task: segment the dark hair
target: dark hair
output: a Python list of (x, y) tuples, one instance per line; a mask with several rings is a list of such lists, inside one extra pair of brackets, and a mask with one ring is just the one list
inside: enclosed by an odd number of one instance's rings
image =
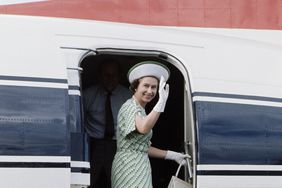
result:
[(136, 79), (131, 83), (129, 88), (132, 93), (134, 94), (136, 89), (137, 89), (138, 86), (140, 82), (139, 79)]

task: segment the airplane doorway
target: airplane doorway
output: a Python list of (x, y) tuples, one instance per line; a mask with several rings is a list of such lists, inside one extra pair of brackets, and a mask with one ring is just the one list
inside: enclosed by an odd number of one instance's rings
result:
[[(128, 88), (129, 84), (127, 80), (127, 72), (133, 65), (142, 61), (149, 60), (159, 61), (167, 66), (170, 70), (171, 74), (168, 82), (170, 86), (170, 91), (164, 114), (163, 112), (153, 130), (152, 145), (162, 149), (167, 149), (180, 152), (184, 152), (184, 79), (181, 73), (178, 69), (161, 57), (143, 54), (144, 55), (120, 54), (111, 54), (103, 53), (101, 54), (87, 56), (81, 63), (81, 67), (83, 70), (81, 74), (81, 86), (83, 90), (97, 83), (98, 78), (97, 77), (98, 73), (97, 71), (99, 63), (108, 58), (114, 59), (120, 63), (122, 72), (121, 83)], [(174, 175), (178, 166), (178, 164), (172, 161), (150, 158), (152, 169), (153, 187), (160, 188), (166, 188), (172, 175)], [(151, 111), (157, 101), (157, 96), (153, 101), (146, 106), (147, 113)], [(180, 176), (184, 176), (183, 171)]]

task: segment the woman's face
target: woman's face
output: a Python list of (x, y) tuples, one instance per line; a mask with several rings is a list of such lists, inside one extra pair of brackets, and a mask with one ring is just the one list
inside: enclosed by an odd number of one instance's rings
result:
[(149, 102), (156, 96), (158, 85), (158, 81), (156, 78), (152, 77), (144, 77), (140, 79), (139, 80), (139, 84), (135, 91), (134, 96), (138, 101), (142, 107), (146, 107), (144, 106)]

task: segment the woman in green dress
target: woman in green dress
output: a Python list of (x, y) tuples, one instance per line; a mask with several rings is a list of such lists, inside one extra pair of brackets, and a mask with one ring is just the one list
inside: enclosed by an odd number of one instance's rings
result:
[[(131, 68), (128, 73), (128, 77), (133, 93), (133, 97), (123, 104), (119, 112), (118, 119), (117, 142), (117, 152), (114, 159), (112, 167), (112, 188), (152, 188), (151, 168), (148, 156), (153, 157), (174, 160), (180, 164), (189, 156), (184, 154), (171, 151), (162, 150), (151, 146), (152, 129), (154, 126), (160, 115), (164, 110), (169, 91), (169, 85), (165, 83), (169, 77), (169, 69), (163, 65), (153, 61), (146, 61), (138, 64)], [(158, 91), (159, 95), (159, 100), (150, 113), (146, 116), (145, 108), (146, 104), (152, 100), (156, 95)]]

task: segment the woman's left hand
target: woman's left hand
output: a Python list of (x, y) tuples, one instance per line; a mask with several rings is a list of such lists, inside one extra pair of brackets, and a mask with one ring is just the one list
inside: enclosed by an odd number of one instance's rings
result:
[(161, 76), (159, 84), (159, 88), (158, 91), (159, 95), (159, 99), (157, 103), (154, 107), (153, 110), (157, 112), (164, 112), (165, 107), (167, 99), (168, 99), (169, 91), (169, 84), (166, 84), (165, 78), (162, 76)]
[(168, 150), (166, 154), (165, 159), (169, 160), (173, 160), (179, 164), (180, 166), (180, 164), (182, 165), (186, 164), (186, 160), (187, 158), (191, 158), (192, 157), (188, 154), (184, 154)]

